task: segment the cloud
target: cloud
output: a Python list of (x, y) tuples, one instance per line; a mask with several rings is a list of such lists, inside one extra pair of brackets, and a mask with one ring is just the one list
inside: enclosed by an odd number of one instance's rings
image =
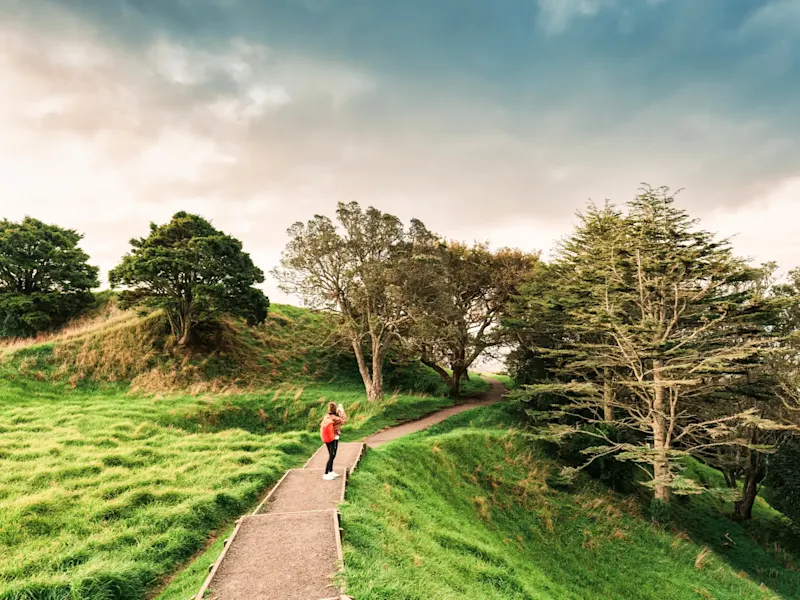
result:
[[(219, 0), (188, 3), (123, 0), (11, 1), (0, 31), (0, 201), (6, 217), (31, 214), (86, 231), (86, 247), (105, 270), (127, 249), (127, 239), (181, 209), (197, 211), (240, 238), (265, 270), (277, 263), (288, 225), (317, 213), (332, 214), (337, 201), (357, 200), (409, 218), (417, 217), (447, 236), (544, 250), (571, 226), (574, 214), (588, 199), (626, 201), (641, 181), (687, 188), (680, 199), (691, 213), (760, 240), (758, 210), (781, 221), (783, 241), (798, 232), (792, 205), (794, 189), (780, 187), (800, 174), (800, 130), (794, 109), (800, 86), (795, 3), (733, 0), (667, 0), (635, 4), (611, 1), (464, 0), (455, 12), (447, 3), (374, 1), (349, 9), (325, 0), (286, 2)], [(763, 202), (781, 189), (780, 212)], [(775, 247), (787, 266), (800, 259)], [(743, 215), (729, 221), (719, 215)]]
[(594, 17), (602, 10), (609, 9), (616, 6), (616, 0), (538, 0), (540, 11), (540, 17), (542, 26), (547, 32), (557, 34), (563, 32), (574, 19)]

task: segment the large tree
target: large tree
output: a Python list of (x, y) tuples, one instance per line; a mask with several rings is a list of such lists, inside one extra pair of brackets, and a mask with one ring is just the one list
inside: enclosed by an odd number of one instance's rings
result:
[(180, 346), (190, 344), (195, 326), (211, 321), (221, 314), (230, 314), (246, 318), (250, 324), (263, 322), (267, 315), (269, 302), (262, 291), (252, 286), (265, 280), (263, 273), (243, 250), (240, 241), (216, 229), (203, 217), (178, 211), (164, 226), (151, 223), (149, 236), (130, 240), (132, 249), (108, 275), (112, 286), (126, 286), (120, 297), (123, 306), (144, 305), (164, 309), (173, 334)]
[[(751, 412), (759, 418), (769, 419), (771, 425), (767, 427), (759, 421), (735, 424), (730, 429), (727, 439), (742, 439), (744, 444), (718, 444), (726, 439), (716, 439), (707, 451), (698, 453), (701, 458), (721, 470), (729, 487), (735, 491), (734, 502), (735, 516), (741, 519), (751, 519), (754, 502), (767, 473), (767, 465), (776, 447), (793, 434), (800, 419), (797, 405), (782, 398), (782, 378), (784, 374), (780, 358), (792, 351), (791, 334), (796, 327), (791, 318), (798, 304), (797, 292), (788, 285), (774, 285), (775, 263), (768, 263), (755, 271), (756, 275), (752, 280), (739, 283), (737, 287), (747, 286), (753, 301), (761, 307), (760, 316), (761, 337), (773, 337), (772, 350), (740, 364), (738, 374), (735, 368), (729, 369), (722, 387), (709, 396), (700, 408), (708, 419), (729, 412)], [(752, 323), (758, 327), (758, 320)]]
[(0, 221), (0, 336), (27, 336), (58, 326), (95, 302), (91, 290), (99, 285), (97, 268), (87, 264), (88, 256), (78, 245), (83, 236), (73, 230), (46, 224), (29, 216), (17, 223), (6, 220)]
[(327, 217), (318, 215), (306, 223), (296, 222), (288, 231), (290, 239), (283, 253), (280, 267), (273, 272), (285, 292), (297, 294), (311, 307), (331, 311), (337, 315), (341, 333), (352, 345), (369, 400), (379, 400), (384, 394), (383, 369), (386, 352), (402, 335), (409, 322), (401, 291), (408, 260), (412, 253), (414, 235), (427, 232), (420, 222), (414, 220), (408, 232), (398, 218), (371, 207), (364, 211), (357, 203), (339, 204), (337, 211), (338, 226)]
[[(700, 229), (686, 213), (676, 207), (668, 188), (644, 188), (629, 204), (621, 234), (604, 241), (601, 235), (595, 239), (597, 246), (581, 243), (567, 244), (559, 259), (559, 272), (569, 290), (570, 301), (565, 307), (571, 350), (576, 361), (613, 372), (615, 386), (623, 392), (613, 400), (612, 426), (645, 434), (644, 444), (620, 443), (598, 431), (598, 445), (586, 452), (594, 457), (612, 455), (647, 467), (656, 500), (668, 501), (672, 492), (698, 491), (696, 484), (680, 475), (680, 458), (722, 444), (749, 446), (747, 441), (729, 434), (734, 427), (756, 423), (768, 428), (769, 422), (751, 411), (741, 411), (729, 404), (721, 413), (705, 416), (701, 407), (712, 392), (726, 385), (726, 377), (741, 370), (743, 364), (755, 362), (769, 342), (759, 322), (765, 308), (753, 292), (753, 286), (742, 284), (757, 278), (760, 274), (733, 255), (729, 244)], [(604, 378), (533, 386), (528, 393), (560, 393), (570, 398), (556, 413), (591, 424), (607, 421)], [(563, 423), (552, 427), (552, 435), (570, 435), (581, 428)], [(579, 289), (582, 299), (574, 302), (571, 295)], [(587, 252), (597, 253), (601, 260), (586, 256)]]
[(580, 311), (592, 309), (595, 300), (587, 291), (586, 279), (601, 284), (612, 272), (616, 254), (625, 243), (626, 228), (622, 213), (607, 202), (602, 208), (591, 204), (584, 213), (579, 213), (580, 224), (571, 235), (559, 244), (559, 260), (543, 269), (537, 278), (521, 287), (521, 293), (514, 298), (504, 321), (508, 335), (516, 340), (517, 346), (511, 358), (525, 383), (543, 383), (548, 380), (566, 382), (594, 382), (602, 389), (603, 401), (598, 417), (607, 422), (613, 421), (618, 388), (615, 384), (615, 364), (601, 353), (587, 353), (582, 348), (612, 341), (608, 331), (589, 322), (577, 323), (570, 316)]
[(504, 342), (503, 331), (499, 325), (506, 308), (520, 286), (532, 277), (538, 264), (538, 254), (530, 254), (514, 249), (491, 250), (484, 244), (468, 245), (454, 241), (437, 244), (426, 253), (420, 244), (415, 245), (412, 272), (403, 290), (412, 324), (407, 340), (423, 363), (435, 370), (449, 386), (453, 396), (458, 396), (461, 382), (471, 365), (488, 349), (498, 346)]

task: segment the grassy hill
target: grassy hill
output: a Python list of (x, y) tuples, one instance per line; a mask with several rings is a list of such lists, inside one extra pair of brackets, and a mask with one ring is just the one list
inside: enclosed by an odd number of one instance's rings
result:
[[(343, 508), (345, 563), (349, 594), (359, 600), (422, 599), (653, 600), (755, 600), (800, 598), (800, 555), (780, 546), (792, 539), (782, 534), (788, 523), (760, 500), (756, 522), (741, 526), (729, 520), (711, 498), (696, 498), (676, 505), (674, 523), (660, 527), (649, 520), (635, 496), (620, 496), (587, 477), (572, 491), (560, 491), (547, 484), (557, 466), (541, 448), (512, 429), (515, 419), (501, 406), (472, 411), (368, 453), (348, 486), (348, 501)], [(715, 479), (715, 472), (695, 464), (695, 476)]]
[(160, 315), (118, 311), (111, 302), (61, 332), (41, 338), (4, 344), (0, 373), (0, 599), (143, 599), (254, 504), (287, 468), (301, 465), (318, 446), (317, 424), (326, 401), (342, 402), (352, 418), (346, 437), (359, 438), (398, 420), (414, 418), (453, 402), (437, 393), (444, 388), (435, 374), (414, 364), (390, 368), (389, 385), (398, 390), (379, 403), (368, 403), (347, 350), (327, 343), (331, 327), (323, 316), (289, 306), (275, 306), (266, 324), (252, 329), (232, 320), (208, 335), (218, 336), (220, 350), (182, 355), (169, 345)]

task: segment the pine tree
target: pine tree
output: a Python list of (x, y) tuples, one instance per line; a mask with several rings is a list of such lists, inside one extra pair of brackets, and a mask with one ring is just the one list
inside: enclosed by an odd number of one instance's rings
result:
[[(530, 386), (524, 394), (558, 393), (569, 399), (550, 415), (578, 420), (578, 426), (562, 422), (550, 426), (549, 435), (558, 438), (581, 430), (580, 423), (605, 423), (645, 435), (644, 444), (620, 443), (598, 430), (591, 433), (599, 438), (598, 445), (585, 451), (592, 459), (608, 455), (638, 463), (649, 475), (656, 500), (669, 501), (672, 492), (687, 493), (700, 491), (696, 483), (680, 475), (680, 458), (722, 444), (749, 445), (731, 433), (737, 425), (758, 423), (770, 425), (753, 411), (738, 411), (734, 405), (723, 406), (709, 416), (706, 411), (709, 395), (726, 385), (726, 378), (765, 352), (770, 337), (757, 324), (766, 309), (755, 296), (751, 283), (759, 273), (734, 257), (729, 244), (698, 228), (687, 213), (677, 208), (669, 189), (644, 187), (630, 204), (624, 218), (610, 206), (584, 214), (577, 232), (563, 244), (558, 261), (566, 341), (564, 372), (582, 375), (573, 380)], [(607, 387), (610, 376), (617, 393), (610, 402)]]

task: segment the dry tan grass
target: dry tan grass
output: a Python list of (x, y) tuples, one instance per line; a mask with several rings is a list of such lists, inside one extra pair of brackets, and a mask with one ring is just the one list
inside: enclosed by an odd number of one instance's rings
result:
[(703, 569), (712, 553), (710, 549), (705, 545), (700, 551), (697, 556), (695, 562), (695, 567), (698, 569)]
[(110, 303), (100, 314), (83, 317), (72, 321), (60, 330), (52, 332), (44, 332), (29, 338), (18, 338), (0, 339), (0, 354), (9, 354), (21, 349), (46, 343), (59, 342), (65, 342), (101, 331), (108, 330), (137, 318), (136, 312), (130, 311), (122, 311), (114, 303)]

